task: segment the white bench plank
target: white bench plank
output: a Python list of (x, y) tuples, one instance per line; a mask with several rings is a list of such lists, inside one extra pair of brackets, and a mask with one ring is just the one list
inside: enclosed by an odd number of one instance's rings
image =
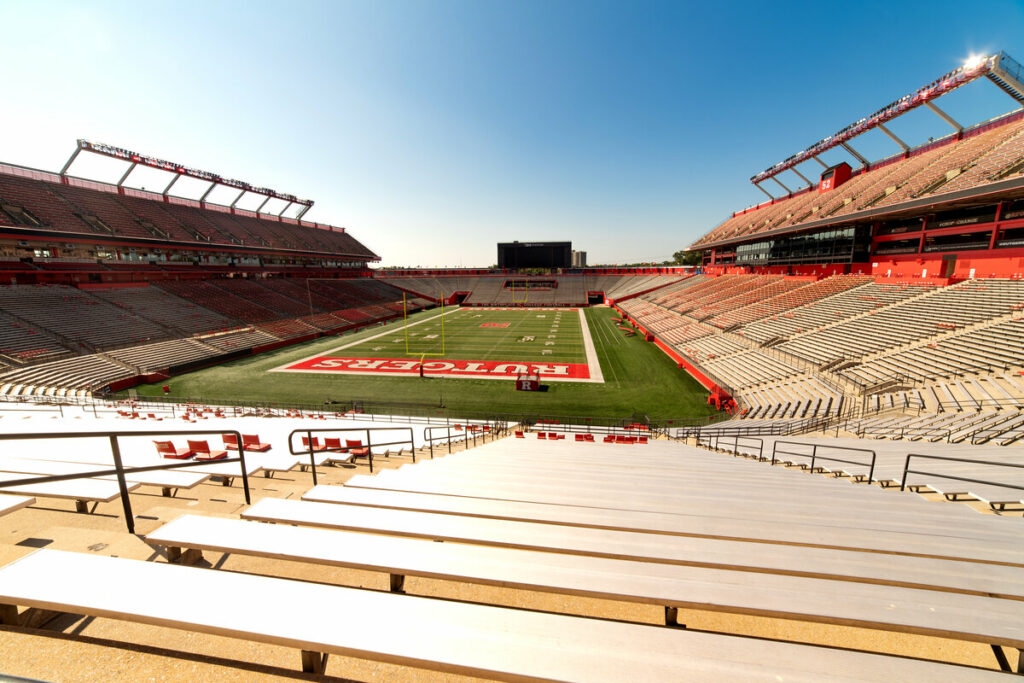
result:
[[(670, 563), (752, 568), (787, 567), (786, 571), (835, 576), (835, 562), (827, 560), (800, 568), (785, 564), (788, 551), (777, 544), (751, 544), (743, 542), (636, 532), (608, 530), (478, 518), (466, 518), (449, 515), (347, 506), (270, 498), (264, 498), (241, 514), (244, 519), (288, 523), (384, 534), (605, 557)], [(842, 569), (843, 574), (852, 575), (872, 570), (852, 567)], [(741, 556), (745, 549), (748, 554), (745, 565)]]
[[(72, 499), (80, 501), (108, 502), (120, 497), (120, 490), (117, 482), (92, 479), (82, 479), (36, 484), (19, 485), (2, 490), (8, 492), (19, 493), (42, 497)], [(0, 481), (5, 482), (31, 478), (31, 474), (0, 473)], [(127, 483), (127, 490), (132, 491), (139, 487), (139, 483)]]
[(0, 516), (3, 516), (34, 504), (36, 498), (16, 495), (4, 495), (0, 497)]
[[(0, 463), (0, 472), (25, 473), (44, 475), (57, 475), (72, 474), (92, 470), (113, 469), (113, 465), (83, 465), (53, 461), (41, 461), (14, 459), (2, 459)], [(210, 475), (169, 470), (167, 471), (152, 471), (126, 475), (126, 480), (146, 485), (187, 489), (193, 488), (209, 479)], [(116, 474), (97, 478), (103, 480), (116, 480)]]
[[(1001, 673), (879, 655), (665, 628), (436, 600), (251, 575), (206, 570), (42, 549), (0, 569), (0, 602), (132, 621), (374, 660), (446, 672), (511, 680), (605, 681), (686, 679), (691, 681), (846, 680), (931, 681), (1006, 680)], [(153, 590), (153, 586), (175, 586), (175, 591)]]
[[(695, 538), (695, 556), (707, 559), (707, 563), (786, 573), (833, 576), (896, 585), (940, 588), (949, 590), (1024, 599), (1024, 574), (1020, 567), (983, 563), (931, 558), (785, 544), (774, 544), (770, 552), (740, 540)], [(626, 531), (649, 531), (672, 534), (672, 518), (665, 525), (647, 515), (632, 523), (620, 514), (608, 514), (604, 511), (586, 508), (402, 493), (320, 485), (303, 495), (303, 500), (413, 511), (433, 512), (460, 516), (525, 521)]]
[[(583, 490), (558, 482), (517, 484), (494, 481), (488, 483), (451, 479), (397, 482), (393, 479), (358, 475), (345, 482), (345, 486), (530, 502), (678, 515), (732, 523), (734, 529), (755, 520), (775, 525), (802, 525), (818, 527), (833, 539), (858, 531), (877, 533), (877, 538), (863, 534), (859, 537), (865, 548), (876, 548), (899, 552), (905, 551), (898, 545), (879, 546), (889, 534), (914, 534), (944, 538), (946, 546), (958, 544), (965, 549), (974, 544), (1001, 545), (1020, 537), (1020, 519), (996, 518), (990, 521), (969, 510), (933, 508), (925, 514), (933, 519), (907, 513), (895, 514), (880, 505), (872, 505), (870, 497), (860, 505), (807, 507), (794, 510), (788, 493), (781, 491), (775, 503), (744, 504), (742, 500), (731, 499), (719, 500), (711, 494), (690, 498), (683, 496), (647, 497), (642, 492), (610, 489), (603, 491)], [(1006, 561), (1024, 564), (1024, 547), (1012, 552)], [(804, 542), (793, 536), (792, 542)], [(892, 492), (879, 491), (884, 495)]]
[(147, 535), (148, 544), (236, 553), (443, 579), (691, 609), (700, 609), (921, 634), (1016, 647), (1024, 646), (1024, 608), (1019, 601), (875, 584), (841, 584), (833, 580), (739, 571), (556, 554), (389, 537), (186, 515)]

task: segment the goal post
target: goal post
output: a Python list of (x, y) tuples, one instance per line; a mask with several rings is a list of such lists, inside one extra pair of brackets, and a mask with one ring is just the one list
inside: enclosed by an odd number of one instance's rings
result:
[(402, 296), (403, 310), (403, 329), (405, 348), (405, 355), (412, 357), (419, 357), (421, 361), (426, 356), (444, 356), (446, 352), (445, 313), (444, 297), (440, 297), (440, 351), (425, 351), (421, 349), (417, 349), (414, 341), (411, 347), (410, 342), (408, 315), (408, 299), (404, 291)]
[(529, 292), (529, 281), (521, 281), (526, 286), (518, 289), (522, 293), (522, 299), (517, 298), (517, 284), (520, 282), (513, 278), (511, 288), (512, 302), (518, 304), (524, 304), (528, 302)]

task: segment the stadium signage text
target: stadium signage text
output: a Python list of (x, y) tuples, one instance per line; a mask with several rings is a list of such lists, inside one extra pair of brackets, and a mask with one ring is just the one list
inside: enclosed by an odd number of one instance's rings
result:
[[(522, 362), (514, 363), (496, 361), (426, 360), (421, 363), (425, 375), (454, 377), (467, 376), (515, 379), (519, 374), (536, 373), (543, 378), (556, 379), (589, 379), (590, 375), (587, 364), (579, 364)], [(374, 374), (381, 373), (419, 376), (421, 360), (380, 359), (332, 357), (315, 357), (288, 366), (282, 369), (288, 371), (321, 372), (341, 372), (361, 374)]]

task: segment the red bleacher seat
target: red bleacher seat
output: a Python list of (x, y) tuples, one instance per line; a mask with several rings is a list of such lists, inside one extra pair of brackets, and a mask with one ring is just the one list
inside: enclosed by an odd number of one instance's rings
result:
[(187, 441), (189, 448), (193, 455), (195, 460), (218, 460), (227, 458), (228, 454), (225, 450), (211, 450), (206, 440), (190, 440)]
[(190, 448), (183, 449), (175, 447), (172, 441), (154, 441), (158, 453), (161, 457), (171, 459), (186, 459), (192, 456), (192, 452)]
[(252, 434), (242, 434), (242, 440), (245, 450), (250, 451), (264, 452), (271, 449), (271, 445), (266, 443), (261, 443), (258, 435)]

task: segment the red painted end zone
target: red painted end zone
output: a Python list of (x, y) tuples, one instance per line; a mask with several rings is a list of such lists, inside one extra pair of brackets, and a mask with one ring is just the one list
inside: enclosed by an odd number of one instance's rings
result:
[(484, 323), (480, 324), (480, 328), (505, 328), (509, 327), (511, 323), (495, 323)]
[[(530, 362), (513, 363), (496, 361), (433, 360), (423, 362), (424, 374), (457, 377), (485, 377), (515, 379), (518, 374), (537, 373), (542, 378), (587, 379), (591, 377), (587, 364), (577, 364)], [(419, 376), (419, 360), (350, 358), (329, 356), (309, 359), (281, 368), (286, 371), (335, 372), (367, 374), (376, 373)]]

